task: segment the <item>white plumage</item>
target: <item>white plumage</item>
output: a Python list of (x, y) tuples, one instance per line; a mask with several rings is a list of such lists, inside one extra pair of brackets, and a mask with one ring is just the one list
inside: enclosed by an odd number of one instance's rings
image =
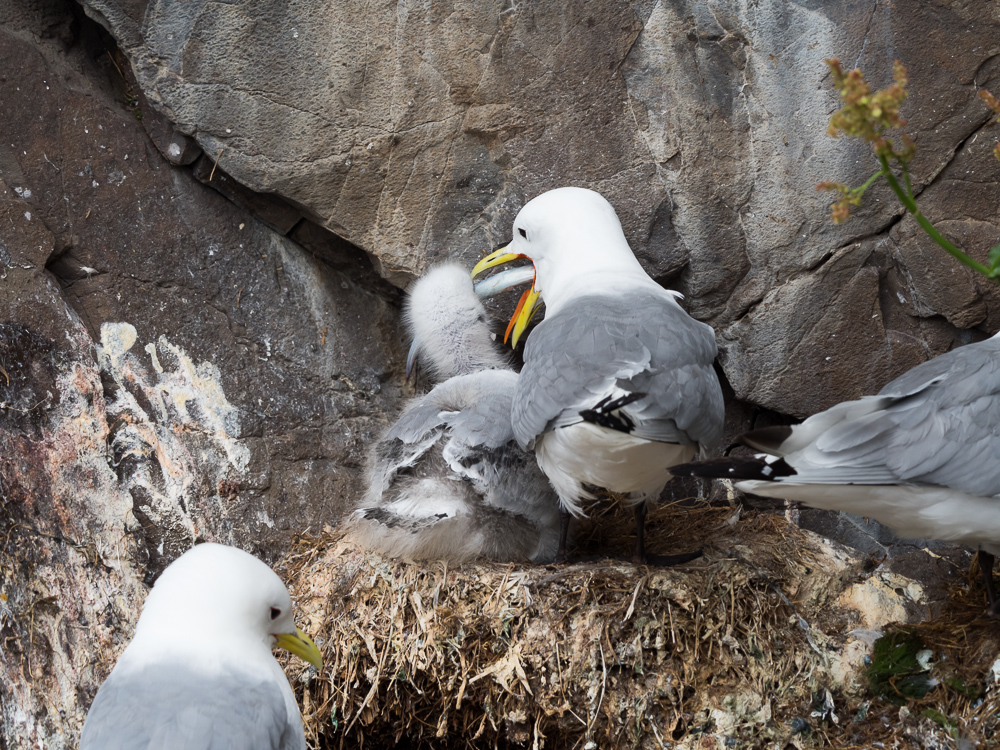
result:
[(583, 489), (584, 485), (613, 488), (615, 492), (632, 494), (634, 503), (647, 499), (656, 500), (665, 483), (664, 473), (667, 467), (690, 460), (695, 454), (694, 446), (647, 440), (587, 422), (581, 422), (548, 432), (535, 443), (536, 460), (546, 473), (563, 502), (563, 506), (572, 516), (584, 516), (581, 499), (593, 499), (592, 493)]
[(148, 748), (304, 750), (306, 746), (299, 711), (290, 685), (270, 650), (276, 644), (321, 667), (320, 655), (315, 645), (295, 627), (289, 593), (277, 575), (260, 560), (236, 548), (204, 543), (183, 554), (163, 572), (146, 600), (132, 640), (95, 697), (82, 733), (80, 750), (142, 750)]
[(457, 264), (448, 263), (435, 267), (410, 287), (404, 309), (404, 318), (412, 342), (407, 363), (408, 371), (419, 360), (433, 383), (441, 383), (452, 377), (492, 369), (509, 369), (509, 362), (493, 344), (490, 326), (484, 307), (475, 293), (466, 270)]

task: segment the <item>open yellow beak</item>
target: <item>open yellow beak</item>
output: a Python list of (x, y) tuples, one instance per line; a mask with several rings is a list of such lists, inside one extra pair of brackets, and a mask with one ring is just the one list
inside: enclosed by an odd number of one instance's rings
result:
[(511, 347), (516, 348), (518, 342), (538, 308), (539, 294), (532, 285), (523, 294), (508, 325), (505, 333), (504, 342), (511, 338)]
[(299, 657), (319, 670), (322, 670), (322, 656), (316, 644), (300, 629), (296, 628), (296, 634), (284, 633), (275, 635), (276, 643), (278, 647), (286, 650)]
[[(506, 271), (492, 277), (485, 283), (496, 282), (490, 285), (490, 290), (485, 296), (494, 294), (529, 280), (533, 283), (523, 294), (507, 327), (504, 338), (505, 343), (510, 339), (512, 348), (516, 348), (518, 342), (539, 306), (540, 293), (534, 289), (534, 271), (526, 267)], [(486, 270), (528, 256), (506, 252), (506, 246), (502, 246), (479, 262), (472, 271), (472, 279)], [(530, 272), (531, 276), (525, 276), (525, 272)]]
[(473, 279), (487, 269), (526, 257), (522, 255), (513, 253), (506, 252), (506, 244), (496, 250), (479, 261), (473, 269), (471, 275)]

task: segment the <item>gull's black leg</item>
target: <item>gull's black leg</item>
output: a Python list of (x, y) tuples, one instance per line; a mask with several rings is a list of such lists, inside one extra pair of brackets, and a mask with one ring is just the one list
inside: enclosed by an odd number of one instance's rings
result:
[(1000, 603), (997, 599), (994, 584), (993, 573), (993, 569), (995, 561), (994, 555), (983, 550), (978, 550), (978, 563), (983, 578), (988, 600), (988, 605), (987, 612), (988, 616), (993, 617), (1000, 615)]
[(646, 558), (644, 534), (645, 530), (645, 519), (648, 513), (648, 503), (644, 500), (635, 505), (634, 511), (636, 531), (636, 541), (635, 552), (633, 560), (636, 564), (646, 564)]
[(561, 523), (559, 543), (555, 563), (565, 563), (568, 559), (567, 551), (568, 533), (570, 521), (570, 513), (560, 506), (560, 519)]
[(703, 554), (701, 547), (692, 552), (673, 555), (651, 555), (646, 553), (645, 546), (645, 519), (649, 512), (648, 501), (644, 500), (635, 506), (636, 534), (636, 547), (633, 562), (637, 564), (647, 564), (661, 566), (669, 566), (682, 564), (698, 558)]

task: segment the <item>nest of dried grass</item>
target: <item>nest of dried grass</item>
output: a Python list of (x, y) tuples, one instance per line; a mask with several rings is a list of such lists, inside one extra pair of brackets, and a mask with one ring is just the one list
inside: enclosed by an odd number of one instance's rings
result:
[[(612, 560), (555, 566), (480, 563), (451, 567), (441, 562), (411, 563), (385, 560), (357, 550), (333, 535), (302, 539), (285, 561), (283, 573), (295, 597), (299, 624), (320, 643), (326, 662), (321, 676), (291, 661), (310, 745), (323, 748), (396, 746), (442, 748), (530, 746), (552, 748), (773, 747), (908, 747), (910, 727), (891, 703), (871, 701), (858, 668), (859, 653), (842, 648), (855, 624), (853, 613), (834, 606), (837, 596), (872, 567), (864, 559), (786, 522), (782, 516), (695, 504), (682, 508), (661, 508), (651, 514), (649, 538), (658, 542), (656, 552), (678, 552), (704, 545), (705, 557), (678, 568), (655, 568)], [(604, 549), (626, 558), (632, 543), (630, 514), (594, 520), (597, 529), (580, 533), (586, 547), (599, 538)], [(918, 732), (948, 741), (950, 728), (913, 713)]]

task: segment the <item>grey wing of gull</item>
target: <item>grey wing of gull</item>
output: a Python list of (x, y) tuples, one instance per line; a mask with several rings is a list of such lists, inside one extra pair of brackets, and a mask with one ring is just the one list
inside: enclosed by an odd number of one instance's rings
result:
[(401, 469), (414, 465), (430, 448), (444, 438), (449, 442), (446, 451), (449, 458), (465, 453), (471, 445), (497, 449), (513, 438), (510, 420), (511, 401), (518, 374), (508, 370), (486, 370), (480, 372), (454, 377), (438, 385), (427, 394), (412, 403), (374, 448), (371, 486), (381, 494)]
[[(511, 403), (518, 376), (511, 370), (488, 370), (448, 379), (412, 405), (375, 448), (373, 473), (385, 477), (385, 485), (373, 486), (351, 520), (353, 537), (363, 546), (391, 556), (460, 561), (482, 556), (503, 560), (552, 560), (558, 547), (559, 531), (558, 500), (532, 454), (521, 450), (514, 440), (511, 424)], [(412, 470), (403, 471), (405, 458)]]
[(425, 397), (414, 401), (382, 438), (375, 442), (369, 455), (369, 490), (364, 502), (371, 502), (378, 499), (389, 486), (398, 472), (414, 465), (440, 440), (444, 430), (440, 407)]
[(479, 483), (482, 491), (494, 482), (504, 453), (514, 448), (511, 420), (511, 406), (517, 375), (511, 371), (487, 370), (447, 381), (448, 388), (435, 395), (442, 408), (441, 420), (447, 425), (446, 441), (441, 454), (454, 473)]
[(497, 448), (512, 440), (511, 407), (518, 378), (517, 374), (509, 370), (485, 370), (479, 372), (451, 379), (436, 389), (435, 399), (442, 407), (443, 420), (451, 429), (451, 439), (466, 445), (479, 445), (489, 448)]
[(530, 334), (525, 349), (525, 365), (521, 372), (512, 411), (513, 428), (521, 446), (530, 446), (541, 433), (581, 421), (580, 411), (594, 409), (601, 400), (611, 394), (643, 393), (647, 395), (621, 409), (635, 424), (630, 434), (656, 441), (708, 445), (716, 441), (721, 433), (723, 417), (722, 391), (712, 365), (717, 352), (713, 329), (689, 316), (675, 303), (651, 292), (638, 291), (622, 299), (595, 296), (579, 298), (539, 324)]
[(1000, 453), (1000, 340), (995, 337), (982, 342), (962, 347), (916, 368), (889, 385), (898, 389), (910, 387), (906, 381), (914, 376), (934, 379), (930, 385), (907, 400), (914, 403), (904, 410), (903, 403), (890, 409), (898, 412), (899, 434), (894, 437), (889, 463), (893, 471), (903, 480), (945, 486), (979, 496), (1000, 495), (1000, 463), (995, 459)]
[(979, 496), (1000, 495), (1000, 465), (994, 459), (1000, 452), (1000, 343), (993, 339), (964, 347), (918, 366), (886, 386), (878, 396), (838, 405), (843, 410), (854, 404), (869, 404), (874, 408), (856, 412), (815, 437), (813, 442), (787, 458), (798, 474), (788, 480), (815, 483), (891, 484), (906, 483), (944, 486)]
[(304, 750), (306, 746), (300, 725), (290, 721), (284, 697), (278, 684), (273, 681), (247, 682), (236, 675), (208, 677), (181, 665), (164, 665), (130, 673), (126, 678), (113, 673), (99, 690), (87, 717), (81, 740), (80, 750), (164, 750), (181, 747), (187, 750), (215, 750), (222, 748), (253, 750)]
[(964, 399), (962, 388), (974, 390), (981, 387), (970, 381), (985, 376), (989, 381), (991, 369), (996, 374), (997, 360), (1000, 355), (1000, 335), (983, 341), (966, 345), (953, 350), (914, 367), (888, 384), (880, 391), (879, 395), (904, 396), (917, 392), (939, 380), (948, 379), (951, 383), (945, 390), (951, 399)]

